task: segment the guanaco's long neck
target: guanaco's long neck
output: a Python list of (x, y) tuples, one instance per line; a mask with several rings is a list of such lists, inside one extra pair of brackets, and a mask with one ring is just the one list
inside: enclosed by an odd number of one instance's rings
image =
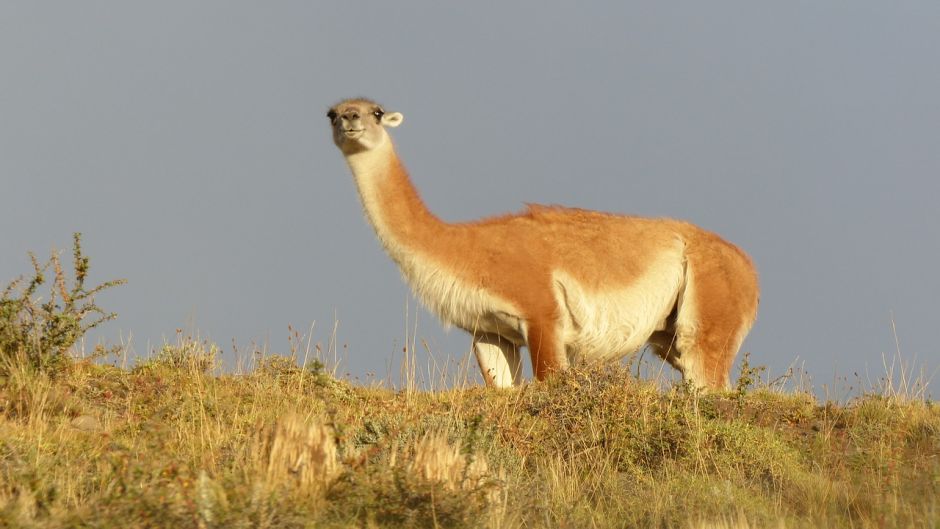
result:
[(347, 155), (346, 160), (353, 174), (365, 212), (387, 252), (398, 263), (418, 252), (431, 252), (448, 226), (433, 214), (424, 204), (397, 155), (390, 140), (381, 146), (368, 151)]

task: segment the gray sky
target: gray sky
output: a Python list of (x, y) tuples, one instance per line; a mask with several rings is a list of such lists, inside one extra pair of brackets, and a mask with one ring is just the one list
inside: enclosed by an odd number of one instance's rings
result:
[[(30, 270), (26, 252), (69, 247), (71, 231), (83, 231), (95, 281), (124, 276), (130, 283), (101, 296), (98, 302), (121, 316), (94, 335), (113, 343), (130, 332), (138, 355), (174, 336), (176, 328), (194, 329), (232, 352), (233, 339), (245, 350), (251, 341), (286, 352), (288, 323), (304, 330), (316, 319), (315, 341), (328, 341), (335, 317), (346, 368), (353, 376), (397, 374), (410, 294), (366, 224), (348, 170), (330, 138), (325, 110), (344, 97), (367, 96), (405, 114), (405, 124), (393, 132), (400, 154), (431, 209), (450, 221), (521, 209), (523, 202), (553, 203), (617, 212), (683, 218), (719, 233), (751, 253), (761, 274), (762, 298), (757, 324), (742, 348), (777, 375), (794, 361), (804, 362), (817, 387), (859, 374), (882, 375), (882, 353), (894, 355), (893, 314), (904, 359), (938, 369), (940, 225), (940, 3), (934, 2), (625, 2), (601, 4), (473, 2), (445, 8), (438, 2), (190, 2), (2, 2), (0, 10), (0, 283)], [(417, 336), (427, 340), (438, 361), (466, 357), (470, 339), (421, 311)]]

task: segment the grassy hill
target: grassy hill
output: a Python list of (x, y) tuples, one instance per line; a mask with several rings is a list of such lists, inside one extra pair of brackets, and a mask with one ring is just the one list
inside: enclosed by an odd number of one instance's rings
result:
[(0, 384), (0, 524), (12, 527), (870, 527), (934, 527), (940, 525), (940, 406), (902, 396), (864, 395), (844, 405), (818, 403), (810, 394), (757, 390), (700, 396), (678, 385), (667, 390), (637, 379), (621, 367), (583, 367), (514, 391), (472, 387), (433, 392), (401, 391), (355, 386), (328, 375), (319, 363), (305, 369), (282, 357), (265, 358), (249, 375), (213, 375), (214, 349), (208, 344), (185, 341), (164, 348), (155, 358), (129, 370), (77, 361), (48, 374), (7, 360)]

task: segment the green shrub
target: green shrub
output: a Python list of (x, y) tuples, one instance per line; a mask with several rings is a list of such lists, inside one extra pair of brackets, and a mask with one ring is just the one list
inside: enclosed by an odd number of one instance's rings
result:
[[(33, 253), (29, 254), (33, 267), (32, 277), (27, 281), (20, 277), (9, 283), (0, 295), (0, 371), (9, 369), (11, 363), (25, 363), (34, 369), (54, 373), (69, 361), (68, 351), (88, 330), (116, 317), (116, 313), (107, 313), (95, 304), (94, 296), (105, 289), (122, 284), (124, 280), (109, 281), (89, 289), (85, 285), (89, 267), (89, 259), (82, 254), (80, 232), (73, 235), (73, 260), (74, 276), (70, 282), (62, 267), (58, 254), (54, 251), (47, 262), (41, 265)], [(53, 276), (47, 300), (37, 295), (40, 286), (46, 283), (50, 270)]]

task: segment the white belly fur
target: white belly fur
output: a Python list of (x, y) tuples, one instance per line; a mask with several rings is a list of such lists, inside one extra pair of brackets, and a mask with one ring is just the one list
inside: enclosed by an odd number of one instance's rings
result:
[(675, 305), (678, 293), (683, 283), (685, 272), (681, 256), (665, 255), (633, 284), (619, 289), (591, 293), (568, 274), (557, 270), (554, 276), (554, 285), (559, 305), (566, 316), (563, 326), (563, 340), (571, 362), (578, 358), (590, 361), (616, 359), (635, 352), (643, 346), (654, 331), (664, 329), (667, 318)]

